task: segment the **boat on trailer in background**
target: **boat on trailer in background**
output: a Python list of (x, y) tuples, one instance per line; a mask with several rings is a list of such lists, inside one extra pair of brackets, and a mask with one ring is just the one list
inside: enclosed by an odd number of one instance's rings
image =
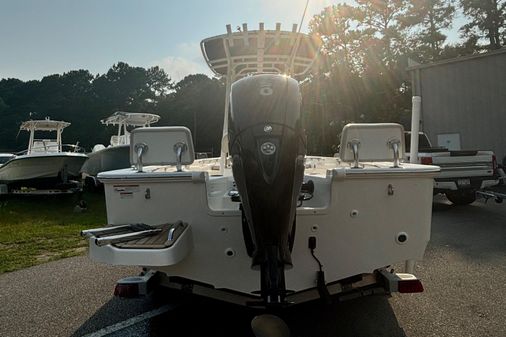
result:
[[(60, 194), (73, 193), (80, 190), (79, 173), (82, 166), (88, 157), (81, 151), (80, 147), (76, 145), (62, 144), (62, 131), (71, 124), (64, 121), (58, 121), (47, 118), (43, 120), (30, 120), (22, 123), (20, 130), (30, 132), (29, 141), (27, 150), (12, 156), (5, 162), (0, 165), (0, 183), (2, 194)], [(35, 138), (42, 132), (56, 132), (56, 138)]]
[(130, 158), (129, 154), (130, 148), (130, 135), (129, 128), (148, 127), (159, 121), (160, 117), (156, 114), (146, 113), (128, 112), (118, 111), (105, 119), (101, 120), (101, 123), (107, 126), (112, 125), (117, 127), (117, 133), (110, 138), (110, 143), (107, 147), (102, 144), (97, 144), (93, 147), (92, 152), (88, 154), (89, 158), (85, 163), (81, 169), (84, 183), (87, 187), (94, 188), (100, 185), (99, 181), (95, 177), (101, 172), (130, 167)]
[[(301, 122), (299, 83), (293, 78), (304, 79), (318, 54), (319, 41), (307, 35), (293, 31), (265, 30), (262, 23), (257, 31), (248, 31), (246, 24), (240, 32), (232, 32), (228, 25), (226, 34), (202, 40), (201, 47), (206, 61), (215, 74), (226, 78), (226, 99), (221, 158), (195, 160), (190, 131), (185, 127), (138, 128), (131, 132), (130, 159), (135, 168), (103, 172), (97, 176), (105, 185), (108, 226), (81, 232), (89, 239), (89, 255), (94, 260), (114, 265), (137, 265), (155, 271), (161, 285), (247, 306), (280, 308), (320, 298), (328, 302), (336, 297), (382, 293), (423, 291), (422, 282), (413, 275), (415, 260), (421, 260), (430, 237), (433, 179), (439, 170), (436, 166), (403, 163), (405, 145), (402, 125), (394, 124), (349, 124), (343, 130), (339, 157), (306, 156), (306, 139)], [(126, 280), (117, 284), (118, 293), (131, 291), (136, 285)], [(407, 269), (401, 273), (392, 271), (390, 265), (404, 263)]]

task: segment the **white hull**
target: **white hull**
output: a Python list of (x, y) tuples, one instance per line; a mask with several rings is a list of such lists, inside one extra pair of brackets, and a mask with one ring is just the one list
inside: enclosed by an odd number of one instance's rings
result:
[(79, 153), (45, 153), (43, 154), (34, 154), (18, 156), (7, 163), (0, 167), (0, 182), (7, 184), (38, 179), (57, 179), (65, 168), (68, 177), (78, 177), (81, 167), (87, 158), (86, 155)]
[[(318, 266), (308, 248), (308, 238), (314, 235), (317, 239), (316, 254), (324, 266), (327, 284), (360, 274), (370, 274), (377, 270), (398, 262), (421, 260), (430, 237), (433, 177), (437, 174), (438, 167), (404, 164), (399, 168), (391, 168), (391, 163), (376, 163), (360, 170), (353, 169), (347, 164), (339, 164), (335, 158), (314, 158), (307, 158), (305, 181), (312, 179), (315, 185), (314, 197), (297, 209), (295, 242), (292, 253), (293, 268), (286, 271), (286, 288), (298, 292), (315, 288), (315, 276)], [(102, 173), (99, 177), (105, 186), (108, 221), (112, 225), (142, 223), (154, 225), (182, 220), (191, 226), (173, 247), (164, 249), (126, 249), (108, 245), (100, 247), (90, 241), (90, 255), (94, 260), (116, 265), (133, 265), (148, 266), (169, 276), (177, 276), (208, 284), (214, 287), (249, 294), (260, 289), (259, 271), (250, 268), (251, 260), (247, 253), (244, 241), (239, 203), (231, 202), (228, 192), (232, 189), (233, 178), (227, 169), (224, 176), (212, 176), (211, 160), (197, 161), (184, 172), (165, 172), (166, 168), (147, 167), (142, 174), (130, 169)], [(408, 241), (401, 243), (396, 239), (405, 232)], [(186, 256), (180, 257), (180, 252), (188, 252)]]
[(88, 154), (89, 159), (84, 164), (81, 169), (82, 173), (88, 176), (95, 176), (101, 172), (130, 167), (130, 145), (121, 145), (108, 147)]

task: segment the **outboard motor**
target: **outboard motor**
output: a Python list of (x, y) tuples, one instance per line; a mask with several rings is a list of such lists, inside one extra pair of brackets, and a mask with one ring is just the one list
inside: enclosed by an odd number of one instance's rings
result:
[(291, 267), (291, 244), (293, 243), (296, 209), (304, 174), (304, 157), (306, 150), (306, 142), (301, 123), (300, 103), (301, 99), (298, 84), (294, 79), (281, 75), (263, 74), (244, 78), (234, 83), (231, 90), (231, 100), (229, 120), (229, 139), (233, 173), (254, 247), (252, 258), (252, 267), (261, 269), (261, 295), (268, 306), (284, 303), (286, 292), (284, 274), (285, 267)]

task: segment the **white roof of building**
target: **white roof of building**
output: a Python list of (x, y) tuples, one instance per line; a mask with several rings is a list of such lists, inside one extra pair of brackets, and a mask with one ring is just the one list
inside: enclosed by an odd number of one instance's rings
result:
[(408, 58), (408, 66), (407, 70), (410, 71), (432, 67), (461, 62), (483, 58), (493, 56), (500, 54), (506, 54), (506, 46), (496, 50), (475, 54), (463, 56), (447, 59), (441, 60), (434, 62), (422, 64)]

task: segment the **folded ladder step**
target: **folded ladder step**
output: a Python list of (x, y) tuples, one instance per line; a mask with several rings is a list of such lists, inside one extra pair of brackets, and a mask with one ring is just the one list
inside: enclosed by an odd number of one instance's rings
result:
[(161, 227), (156, 229), (152, 229), (141, 231), (130, 233), (122, 234), (107, 236), (100, 237), (95, 239), (95, 244), (98, 246), (102, 246), (110, 244), (114, 244), (142, 238), (147, 236), (156, 235), (162, 231)]
[(142, 223), (134, 224), (112, 226), (98, 228), (86, 230), (81, 231), (81, 236), (88, 238), (94, 236), (96, 237), (108, 235), (115, 235), (125, 233), (133, 233), (147, 230), (154, 229), (153, 227)]

